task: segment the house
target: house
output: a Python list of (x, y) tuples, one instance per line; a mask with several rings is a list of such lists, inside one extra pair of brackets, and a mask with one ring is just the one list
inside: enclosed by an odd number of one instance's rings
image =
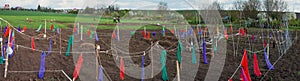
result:
[(10, 9), (10, 5), (8, 4), (4, 4), (4, 9), (9, 10)]
[(300, 19), (300, 13), (296, 13), (296, 18), (297, 20)]

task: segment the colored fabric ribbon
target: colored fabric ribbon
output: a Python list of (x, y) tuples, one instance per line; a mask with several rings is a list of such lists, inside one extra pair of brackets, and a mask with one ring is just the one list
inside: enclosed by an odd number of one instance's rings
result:
[(60, 34), (60, 30), (61, 29), (57, 28), (57, 34)]
[(68, 42), (68, 46), (66, 54), (67, 57), (68, 55), (69, 57), (70, 53), (71, 46), (73, 42), (73, 37), (75, 36), (71, 35)]
[(148, 31), (147, 39), (150, 39), (151, 37), (151, 33), (149, 32)]
[(124, 74), (125, 76), (125, 70), (123, 57), (121, 57), (120, 62), (120, 79), (122, 80), (126, 79), (125, 78)]
[(7, 57), (12, 58), (13, 54), (14, 56), (14, 50), (13, 52), (14, 48), (14, 45), (15, 41), (10, 42), (12, 43), (11, 47), (10, 45), (11, 49), (12, 52), (7, 55), (9, 56)]
[(264, 39), (264, 47), (268, 46), (267, 45), (267, 43)]
[(21, 32), (25, 32), (26, 30), (26, 24), (21, 31)]
[(73, 80), (75, 81), (77, 79), (80, 72), (81, 67), (82, 65), (83, 59), (82, 58), (82, 54), (80, 54), (80, 56), (75, 67), (73, 74)]
[(169, 80), (168, 79), (167, 71), (166, 66), (166, 57), (167, 53), (166, 50), (163, 50), (162, 53), (160, 60), (162, 65), (162, 79), (165, 81)]
[(99, 71), (98, 81), (103, 81), (103, 70), (102, 66), (100, 66)]
[(201, 35), (202, 33), (200, 27), (198, 30), (198, 35)]
[(191, 36), (195, 35), (194, 34), (194, 32), (192, 28), (189, 30), (190, 37)]
[(89, 34), (90, 39), (92, 39), (94, 35), (93, 36), (94, 32), (91, 32), (90, 36)]
[(179, 40), (178, 42), (177, 55), (177, 59), (180, 64), (181, 62), (181, 55), (182, 47), (183, 47), (181, 42)]
[(50, 30), (52, 31), (54, 29), (54, 25), (52, 24), (51, 23)]
[(143, 60), (145, 60), (145, 56), (143, 54), (142, 59), (142, 65), (141, 63), (142, 70), (141, 77), (141, 81), (144, 81), (144, 74), (145, 76), (144, 71), (144, 65), (145, 61)]
[(227, 33), (227, 29), (224, 29), (224, 34), (227, 41), (228, 39), (229, 38)]
[(194, 45), (193, 44), (192, 53), (192, 63), (195, 64), (197, 63), (196, 56), (196, 50)]
[(8, 46), (11, 47), (11, 51), (13, 52), (9, 53), (9, 58), (13, 58), (12, 57), (14, 53), (13, 51), (14, 49), (14, 31), (11, 31), (10, 37), (10, 41)]
[(203, 54), (204, 64), (208, 64), (206, 56), (206, 44), (204, 40), (202, 40), (203, 44), (202, 43), (203, 50)]
[(245, 32), (244, 28), (241, 28), (239, 32), (240, 36), (245, 36)]
[(244, 67), (239, 68), (241, 69), (240, 72), (241, 72), (240, 75), (240, 80), (243, 81), (250, 81), (252, 80), (248, 80), (247, 75), (244, 69), (242, 68)]
[(57, 27), (58, 26), (54, 25), (54, 29), (52, 29), (52, 32), (56, 32), (55, 31)]
[(97, 43), (99, 40), (97, 33), (96, 31), (95, 34), (95, 39)]
[(174, 34), (175, 34), (175, 31), (174, 30), (170, 30), (171, 33)]
[(135, 31), (131, 31), (130, 35), (131, 33), (131, 36), (133, 36), (135, 35)]
[(251, 81), (250, 72), (249, 74), (248, 65), (247, 52), (244, 48), (244, 54), (242, 60), (242, 65), (241, 63), (242, 68), (244, 71), (247, 77), (247, 80)]
[(232, 77), (231, 79), (230, 77), (228, 81), (232, 81)]
[(255, 37), (256, 36), (252, 35), (252, 41), (254, 41)]
[(6, 25), (3, 32), (5, 34), (7, 30), (8, 27)]
[(41, 30), (42, 26), (42, 25), (43, 24), (39, 25), (38, 29), (35, 31), (38, 32)]
[(156, 32), (152, 32), (152, 36), (156, 36)]
[(31, 37), (31, 48), (33, 52), (35, 49), (34, 37)]
[(117, 32), (113, 31), (112, 38), (115, 39), (116, 39), (116, 33)]
[(270, 63), (269, 58), (266, 53), (266, 50), (264, 50), (264, 54), (266, 63), (267, 65), (270, 70), (274, 70), (274, 68), (272, 64)]
[(10, 32), (10, 27), (7, 27), (6, 31), (5, 32), (4, 37), (8, 37)]
[(146, 39), (146, 33), (147, 35), (146, 31), (142, 31), (142, 36), (143, 34), (144, 39)]
[(258, 77), (260, 77), (262, 74), (260, 71), (259, 67), (256, 53), (254, 53), (253, 59), (254, 57), (253, 61), (254, 69), (254, 74)]
[(214, 34), (212, 40), (213, 44), (212, 42), (214, 49), (213, 51), (215, 55), (217, 52), (217, 48), (214, 36)]
[(181, 33), (184, 33), (186, 30), (185, 29), (181, 29)]
[[(119, 30), (116, 30), (116, 40), (119, 41), (120, 40), (119, 35)], [(117, 27), (117, 29), (118, 29), (118, 28)]]
[(21, 32), (21, 29), (19, 25), (18, 28), (18, 32)]
[(182, 32), (181, 37), (183, 39), (184, 39), (187, 33), (188, 32)]
[(89, 37), (91, 33), (90, 29), (88, 29), (87, 34)]
[(74, 33), (77, 32), (77, 29), (75, 24), (74, 23), (73, 31)]
[(48, 54), (50, 54), (52, 50), (52, 38), (50, 38), (49, 47)]
[(45, 52), (42, 52), (41, 58), (40, 67), (39, 74), (38, 75), (39, 79), (42, 79), (44, 77), (45, 67)]
[(165, 31), (166, 33), (165, 28), (163, 25), (162, 31), (162, 35), (165, 36)]
[(3, 64), (4, 60), (4, 59), (3, 55), (1, 58), (0, 56), (0, 64)]

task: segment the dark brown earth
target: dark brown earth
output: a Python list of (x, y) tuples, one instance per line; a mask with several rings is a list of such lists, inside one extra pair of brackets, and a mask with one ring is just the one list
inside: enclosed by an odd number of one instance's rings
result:
[[(283, 80), (288, 81), (295, 81), (300, 80), (300, 70), (299, 66), (300, 56), (299, 57), (300, 51), (297, 49), (300, 49), (298, 45), (300, 41), (294, 40), (292, 46), (282, 58), (278, 62), (275, 66), (275, 70), (269, 72), (263, 80), (264, 81), (279, 81)], [(17, 51), (16, 49), (13, 58), (9, 59), (8, 71), (38, 71), (40, 66), (41, 52), (34, 52), (29, 49), (26, 49), (19, 47)], [(129, 41), (134, 46), (130, 46), (130, 52), (139, 52), (144, 50), (150, 46), (151, 42), (160, 41), (160, 45), (166, 48), (173, 49), (177, 47), (177, 40), (173, 34), (168, 31), (165, 38), (161, 36), (163, 35), (158, 34), (151, 40), (147, 40), (143, 39), (140, 31)], [(9, 72), (7, 78), (4, 78), (4, 65), (0, 65), (0, 81), (68, 81), (68, 79), (64, 76), (62, 72), (45, 72), (45, 77), (42, 79), (38, 79), (38, 72), (26, 73), (17, 73)], [(74, 67), (72, 55), (68, 57), (63, 53), (52, 53), (46, 57), (46, 70), (63, 70), (69, 75), (67, 76), (72, 76), (73, 74)], [(221, 77), (218, 79), (221, 81), (227, 81), (234, 72), (238, 66), (241, 60), (243, 53), (242, 48), (249, 48), (249, 46), (244, 44), (239, 45), (238, 55), (235, 58), (233, 55), (232, 40), (227, 40), (227, 52), (226, 61)], [(119, 68), (117, 67), (111, 54), (111, 52), (108, 54), (100, 54), (103, 67), (105, 68), (108, 74), (113, 81), (120, 81), (119, 74)], [(112, 30), (97, 30), (100, 41), (95, 43), (101, 45), (101, 51), (110, 50), (111, 36)], [(175, 61), (177, 60), (176, 54), (176, 50), (167, 53), (167, 69), (169, 80), (173, 80), (176, 75), (176, 65)], [(203, 64), (202, 53), (196, 53), (201, 55), (199, 67), (195, 81), (203, 81), (209, 66), (209, 64)], [(59, 35), (55, 33), (49, 33), (50, 36), (57, 35), (53, 37), (54, 43), (52, 51), (60, 51), (65, 52), (67, 48), (67, 41), (62, 41), (60, 49)], [(30, 47), (30, 38), (20, 34), (16, 33), (15, 36), (16, 44), (24, 46)], [(248, 52), (249, 70), (250, 74), (253, 81), (257, 81), (261, 79), (260, 77), (255, 77), (253, 70), (253, 54), (249, 53)], [(263, 53), (257, 53), (259, 64), (260, 70), (264, 75), (268, 69), (266, 65)], [(36, 49), (44, 50), (48, 50), (49, 44), (49, 40), (44, 39), (42, 40), (35, 40)], [(277, 48), (271, 48), (270, 59), (271, 63), (274, 63), (279, 57)], [(72, 29), (62, 29), (62, 39), (67, 40), (72, 33)], [(258, 39), (252, 44), (255, 48), (255, 50), (262, 50), (262, 39)], [(37, 34), (42, 34), (37, 32), (33, 29), (29, 29), (24, 33), (31, 36), (40, 36)], [(147, 79), (146, 81), (161, 81), (161, 72), (160, 74), (151, 79)], [(125, 75), (125, 81), (138, 81), (141, 79), (136, 79)], [(141, 57), (132, 58), (137, 65), (141, 65)], [(145, 66), (151, 63), (149, 56), (146, 56)], [(239, 79), (239, 70), (233, 78), (234, 81)], [(257, 31), (247, 30), (252, 34), (257, 34)], [(296, 36), (295, 32), (289, 33), (294, 37)], [(240, 41), (245, 40), (245, 37), (241, 37)], [(160, 32), (160, 30), (151, 30), (153, 31)], [(208, 56), (209, 60), (212, 56)], [(4, 35), (1, 32), (0, 35)], [(235, 41), (236, 39), (239, 37), (235, 37)]]

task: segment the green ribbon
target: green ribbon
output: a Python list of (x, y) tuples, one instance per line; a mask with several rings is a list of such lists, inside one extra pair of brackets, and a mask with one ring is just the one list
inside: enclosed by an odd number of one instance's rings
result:
[(195, 46), (193, 44), (192, 53), (192, 63), (194, 64), (198, 63), (196, 61), (196, 53)]
[(214, 52), (215, 54), (217, 50), (216, 44), (214, 39), (214, 35), (212, 41), (213, 42)]
[(69, 56), (70, 54), (70, 50), (73, 40), (74, 36), (72, 35), (71, 35), (68, 42), (68, 46), (66, 54), (66, 56)]
[(163, 50), (162, 53), (160, 61), (161, 61), (162, 67), (162, 79), (165, 81), (169, 80), (168, 79), (167, 71), (166, 66), (166, 54), (167, 54), (166, 50)]
[(162, 30), (163, 30), (162, 34), (164, 38), (165, 35), (165, 31), (166, 33), (165, 29), (164, 25)]
[(178, 62), (181, 63), (181, 56), (182, 44), (179, 40), (178, 42), (177, 55)]
[(37, 32), (39, 32), (42, 27), (42, 23), (36, 31)]
[(0, 64), (3, 64), (4, 60), (4, 58), (2, 56), (0, 59)]
[(90, 37), (90, 39), (92, 39), (94, 35), (94, 32), (91, 32)]
[(135, 35), (135, 31), (131, 31), (131, 35), (134, 36)]

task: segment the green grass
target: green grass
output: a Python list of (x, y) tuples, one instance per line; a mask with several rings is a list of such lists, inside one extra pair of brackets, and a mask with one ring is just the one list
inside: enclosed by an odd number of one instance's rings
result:
[[(7, 10), (4, 10), (0, 11), (0, 18), (1, 18), (7, 21), (15, 27), (19, 27), (17, 26), (23, 27), (26, 25), (27, 28), (38, 28), (41, 23), (44, 27), (45, 19), (47, 20), (47, 27), (50, 27), (51, 24), (53, 24), (58, 27), (63, 28), (65, 28), (71, 25), (73, 25), (74, 22), (89, 23), (96, 23), (93, 18), (86, 15), (82, 15), (78, 16), (74, 14), (53, 13), (49, 12), (28, 11), (17, 11)], [(113, 24), (112, 19), (113, 18), (102, 18), (99, 20), (98, 18), (99, 23), (102, 24)], [(3, 22), (1, 22), (0, 26), (5, 26), (7, 25)], [(25, 20), (28, 18), (33, 21), (31, 22), (30, 23)], [(54, 20), (55, 22), (50, 23), (49, 20)]]
[[(94, 18), (86, 15), (78, 15), (74, 14), (54, 13), (49, 12), (29, 11), (21, 11), (5, 10), (1, 10), (0, 13), (0, 18), (6, 20), (15, 27), (19, 27), (17, 26), (23, 27), (26, 25), (27, 28), (38, 28), (41, 23), (44, 27), (44, 22), (45, 18), (47, 21), (51, 20), (51, 19), (56, 21), (52, 23), (48, 22), (47, 23), (47, 27), (50, 27), (51, 24), (53, 24), (58, 27), (62, 28), (66, 28), (71, 26), (74, 22), (87, 23), (96, 23), (96, 21), (94, 21)], [(163, 24), (173, 24), (170, 22), (166, 22), (138, 20), (131, 20), (121, 19), (121, 22), (124, 23), (150, 23), (154, 24), (158, 23)], [(114, 24), (111, 17), (103, 17), (99, 20), (98, 18), (97, 20), (99, 24)], [(97, 26), (97, 28), (102, 29), (114, 29), (115, 27), (116, 26), (112, 26), (100, 25), (101, 26)], [(123, 26), (125, 27), (120, 27), (120, 29), (133, 29), (138, 26)], [(289, 30), (293, 31), (296, 30), (300, 30), (300, 27), (291, 26), (290, 25)], [(149, 29), (158, 29), (158, 27), (150, 26), (146, 26), (148, 30)], [(29, 24), (26, 20), (26, 18), (28, 18), (33, 21), (30, 23)], [(237, 24), (233, 24), (234, 26), (232, 27), (237, 27), (238, 29), (239, 25)], [(0, 24), (1, 26), (5, 26), (6, 24), (2, 22)], [(224, 26), (229, 27), (230, 24), (224, 24)], [(202, 24), (202, 26), (206, 26), (207, 25)], [(260, 29), (258, 28), (253, 28), (256, 29)]]

